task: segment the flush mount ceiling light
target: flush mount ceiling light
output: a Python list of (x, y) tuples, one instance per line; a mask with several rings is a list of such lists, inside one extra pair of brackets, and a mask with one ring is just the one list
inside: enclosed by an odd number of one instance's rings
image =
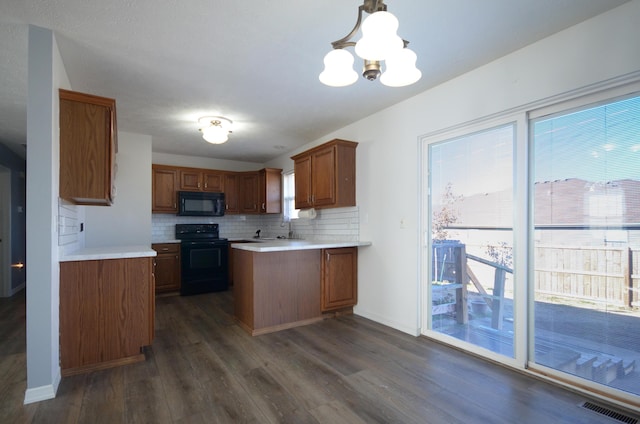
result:
[(218, 116), (207, 116), (199, 118), (198, 122), (204, 140), (212, 144), (220, 144), (225, 143), (228, 139), (228, 134), (231, 134), (232, 121), (226, 118)]
[[(417, 69), (415, 65), (417, 57), (413, 51), (407, 48), (409, 42), (399, 37), (396, 32), (399, 24), (397, 18), (387, 11), (387, 7), (382, 0), (364, 0), (364, 4), (359, 6), (357, 22), (351, 32), (343, 38), (331, 43), (333, 48), (324, 58), (325, 68), (319, 76), (320, 81), (328, 86), (341, 87), (350, 85), (356, 82), (358, 75), (353, 69), (354, 57), (346, 48), (355, 47), (355, 53), (364, 60), (362, 76), (371, 81), (375, 80), (379, 76), (382, 84), (393, 87), (399, 87), (413, 84), (421, 78), (421, 71)], [(362, 26), (362, 38), (356, 42), (350, 41)], [(362, 17), (363, 12), (370, 14), (363, 22)], [(381, 73), (381, 64), (384, 60), (385, 70)]]

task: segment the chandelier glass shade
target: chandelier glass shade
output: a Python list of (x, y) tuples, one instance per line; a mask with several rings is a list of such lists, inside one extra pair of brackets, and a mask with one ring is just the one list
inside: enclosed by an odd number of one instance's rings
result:
[(358, 78), (357, 72), (353, 69), (354, 59), (353, 55), (346, 50), (340, 49), (335, 49), (326, 54), (324, 59), (325, 69), (319, 76), (320, 81), (326, 85), (339, 87), (354, 84)]
[[(421, 78), (421, 72), (416, 67), (417, 56), (413, 51), (407, 48), (408, 42), (397, 35), (398, 21), (394, 15), (386, 11), (387, 7), (382, 0), (364, 0), (364, 4), (359, 7), (356, 25), (348, 35), (341, 39), (331, 43), (333, 48), (324, 58), (325, 67), (319, 77), (323, 84), (336, 87), (349, 86), (357, 81), (357, 72), (353, 70), (354, 57), (346, 48), (353, 47), (357, 56), (364, 60), (362, 76), (369, 80), (375, 80), (379, 76), (382, 84), (393, 87), (399, 87), (413, 84)], [(363, 37), (356, 42), (350, 41), (361, 28)], [(363, 11), (370, 14), (362, 21)], [(386, 67), (382, 73), (382, 61)]]
[(361, 27), (363, 37), (355, 44), (355, 52), (360, 58), (371, 61), (381, 61), (386, 59), (391, 55), (404, 48), (404, 41), (397, 35), (397, 31), (399, 24), (397, 18), (391, 13), (384, 11), (380, 11), (372, 14), (365, 19)]
[(231, 132), (232, 121), (226, 118), (218, 116), (205, 116), (198, 120), (203, 139), (212, 144), (220, 144), (224, 143), (228, 140), (228, 136)]

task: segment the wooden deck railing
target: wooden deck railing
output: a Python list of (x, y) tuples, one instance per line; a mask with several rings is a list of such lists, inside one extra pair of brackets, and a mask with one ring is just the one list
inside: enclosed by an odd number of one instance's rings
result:
[[(539, 245), (535, 248), (535, 292), (547, 295), (599, 302), (620, 307), (640, 307), (640, 248), (622, 247), (598, 247)], [(466, 253), (465, 265), (468, 280), (477, 290), (492, 311), (492, 328), (500, 328), (503, 317), (505, 278), (507, 273), (513, 273), (512, 269), (498, 263)], [(482, 283), (473, 271), (473, 267), (469, 260), (494, 268), (494, 280), (491, 294), (488, 282)]]
[(466, 264), (467, 272), (469, 279), (480, 293), (485, 301), (492, 311), (492, 328), (501, 329), (503, 320), (504, 310), (504, 290), (506, 273), (514, 274), (512, 269), (501, 264), (466, 253), (466, 258), (489, 266), (494, 268), (494, 279), (492, 295), (488, 295), (486, 290), (475, 275), (468, 263)]

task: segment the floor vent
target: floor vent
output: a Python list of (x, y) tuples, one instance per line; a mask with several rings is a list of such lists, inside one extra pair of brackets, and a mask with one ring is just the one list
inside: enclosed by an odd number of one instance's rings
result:
[(631, 424), (638, 424), (638, 419), (621, 413), (613, 410), (609, 408), (598, 405), (591, 402), (586, 401), (580, 405), (581, 407), (595, 412), (602, 415), (609, 417), (618, 421), (622, 423)]

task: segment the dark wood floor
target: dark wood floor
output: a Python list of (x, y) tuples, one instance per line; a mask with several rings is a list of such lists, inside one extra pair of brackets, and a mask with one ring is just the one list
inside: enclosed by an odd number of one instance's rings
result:
[(25, 357), (25, 310), (24, 293), (0, 302), (0, 423), (381, 423), (545, 423), (597, 423), (618, 422), (578, 407), (584, 397), (481, 360), (423, 338), (416, 338), (356, 316), (344, 316), (307, 326), (251, 338), (233, 321), (231, 292), (186, 297), (161, 297), (157, 299), (156, 338), (145, 362), (63, 379), (55, 399), (22, 406), (26, 384)]

